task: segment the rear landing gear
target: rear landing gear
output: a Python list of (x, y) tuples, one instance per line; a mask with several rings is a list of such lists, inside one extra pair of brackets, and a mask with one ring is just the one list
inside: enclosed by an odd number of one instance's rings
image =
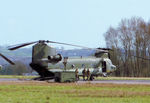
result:
[(90, 77), (90, 81), (93, 81), (94, 80), (94, 76), (91, 75)]

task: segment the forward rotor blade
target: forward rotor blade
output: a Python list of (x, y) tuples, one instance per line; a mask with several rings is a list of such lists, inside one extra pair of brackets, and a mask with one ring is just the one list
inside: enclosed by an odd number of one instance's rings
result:
[(2, 57), (8, 62), (13, 65), (14, 65), (16, 64), (9, 59), (0, 53), (1, 58)]
[(150, 59), (145, 58), (136, 56), (133, 57), (140, 58), (146, 60), (150, 60)]
[(12, 47), (13, 46), (8, 47), (8, 50), (15, 50), (25, 46), (26, 46), (39, 42), (37, 41), (33, 42), (31, 42), (18, 45), (19, 46), (14, 46)]

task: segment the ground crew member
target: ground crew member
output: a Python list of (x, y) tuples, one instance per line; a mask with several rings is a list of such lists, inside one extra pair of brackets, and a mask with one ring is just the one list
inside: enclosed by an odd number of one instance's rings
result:
[(90, 80), (90, 75), (91, 77), (90, 71), (88, 68), (87, 73), (87, 80)]
[(84, 68), (82, 72), (83, 76), (83, 80), (85, 80), (86, 73), (86, 69)]
[(78, 72), (79, 74), (78, 69), (76, 69), (75, 72), (76, 80), (79, 80), (79, 77)]

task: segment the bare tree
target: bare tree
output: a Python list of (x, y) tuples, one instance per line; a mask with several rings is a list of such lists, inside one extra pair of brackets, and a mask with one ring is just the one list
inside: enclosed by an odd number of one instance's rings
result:
[(122, 68), (119, 68), (120, 71), (119, 72), (121, 76), (150, 76), (150, 61), (146, 61), (143, 59), (137, 57), (150, 58), (150, 23), (146, 23), (142, 18), (137, 17), (133, 17), (130, 19), (124, 19), (120, 22), (118, 27), (116, 28), (110, 27), (105, 34), (104, 33), (106, 43), (108, 47), (113, 47), (111, 48), (115, 49), (115, 55), (111, 55), (116, 57), (111, 61), (115, 61), (115, 64), (118, 65), (123, 65)]

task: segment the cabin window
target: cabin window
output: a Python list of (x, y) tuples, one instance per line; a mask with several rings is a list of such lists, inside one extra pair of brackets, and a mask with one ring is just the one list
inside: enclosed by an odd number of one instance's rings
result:
[(71, 66), (72, 69), (76, 67), (75, 66), (73, 63)]
[(82, 68), (85, 68), (85, 64), (82, 64)]
[(98, 66), (95, 64), (91, 64), (91, 67), (96, 68)]
[(60, 65), (60, 68), (63, 69), (64, 67), (64, 65)]

